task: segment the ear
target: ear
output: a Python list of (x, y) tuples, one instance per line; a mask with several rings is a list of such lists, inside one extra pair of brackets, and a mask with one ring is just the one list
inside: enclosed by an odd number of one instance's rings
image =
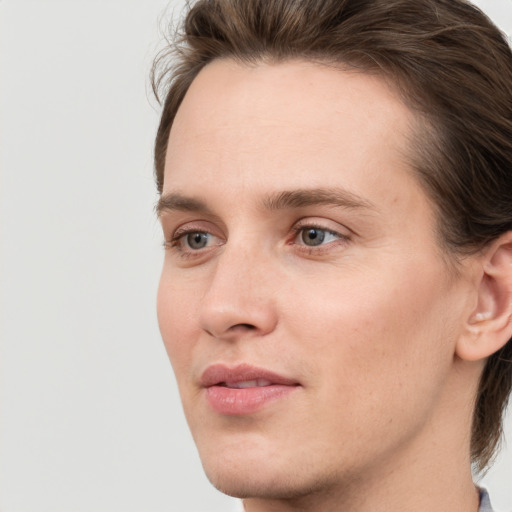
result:
[(466, 322), (465, 331), (457, 342), (456, 353), (462, 360), (473, 361), (485, 359), (503, 347), (512, 336), (512, 231), (504, 234), (489, 245), (482, 253), (479, 260), (479, 276), (477, 304)]

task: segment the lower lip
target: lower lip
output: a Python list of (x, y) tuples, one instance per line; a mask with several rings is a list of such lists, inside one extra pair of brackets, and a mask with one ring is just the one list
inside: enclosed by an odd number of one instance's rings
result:
[(297, 386), (281, 385), (269, 385), (271, 386), (253, 387), (238, 389), (221, 386), (213, 386), (206, 388), (206, 395), (208, 403), (216, 412), (227, 415), (244, 415), (253, 413), (261, 409), (268, 404), (285, 397), (297, 389)]

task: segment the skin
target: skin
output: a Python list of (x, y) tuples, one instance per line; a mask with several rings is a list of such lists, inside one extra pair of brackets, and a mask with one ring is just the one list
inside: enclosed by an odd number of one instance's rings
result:
[[(477, 511), (479, 502), (470, 474), (469, 445), (472, 408), (483, 360), (466, 361), (457, 356), (457, 348), (467, 334), (468, 319), (478, 310), (481, 273), (477, 257), (465, 259), (454, 273), (437, 241), (433, 206), (413, 174), (406, 155), (415, 120), (412, 114), (379, 77), (300, 61), (250, 66), (226, 60), (212, 62), (196, 77), (179, 110), (170, 135), (160, 212), (166, 247), (158, 298), (158, 318), (163, 339), (175, 372), (186, 416), (208, 477), (221, 491), (243, 498), (247, 512), (300, 510), (387, 511)], [(301, 385), (291, 394), (249, 415), (233, 416), (218, 413), (209, 406), (199, 380), (204, 369), (215, 362), (230, 365), (244, 362), (296, 380)], [(319, 204), (317, 189), (343, 194), (344, 204)], [(281, 192), (302, 191), (298, 204), (268, 204)], [(307, 229), (313, 227), (326, 237), (320, 245), (311, 246)], [(197, 248), (189, 245), (195, 233), (206, 233), (207, 246)], [(173, 193), (191, 199), (177, 207)]]

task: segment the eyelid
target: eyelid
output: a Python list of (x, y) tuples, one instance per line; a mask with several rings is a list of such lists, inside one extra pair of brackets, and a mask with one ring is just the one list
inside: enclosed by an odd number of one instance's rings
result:
[[(338, 239), (344, 238), (345, 237), (341, 234), (337, 232), (320, 226), (312, 225), (308, 225), (297, 228), (295, 228), (295, 239), (302, 233), (309, 230), (313, 230), (322, 231), (333, 236), (338, 237)], [(308, 245), (306, 244), (300, 243), (302, 244), (297, 244), (300, 245)], [(323, 245), (327, 245), (327, 243), (325, 244), (321, 244)], [(313, 246), (307, 246), (310, 247), (315, 247)]]
[(208, 230), (192, 228), (185, 228), (183, 229), (177, 229), (172, 236), (170, 241), (173, 243), (183, 239), (187, 236), (191, 234), (206, 234), (211, 236), (211, 237), (219, 239), (220, 238)]
[[(170, 236), (165, 239), (164, 244), (164, 248), (176, 251), (180, 257), (190, 258), (197, 257), (214, 248), (223, 244), (223, 237), (219, 234), (219, 230), (214, 227), (211, 223), (203, 221), (190, 221), (182, 224), (172, 230)], [(184, 241), (187, 235), (195, 233), (205, 233), (221, 242), (219, 243), (212, 243), (203, 248), (195, 249), (186, 246)]]
[(223, 232), (214, 224), (208, 220), (200, 219), (195, 220), (186, 220), (178, 223), (166, 225), (162, 223), (162, 225), (168, 241), (179, 238), (185, 234), (196, 232), (208, 233), (219, 238), (223, 238)]
[[(319, 255), (325, 252), (331, 251), (346, 245), (350, 242), (355, 234), (352, 230), (344, 225), (330, 219), (321, 217), (304, 217), (295, 222), (291, 229), (286, 244), (295, 247), (295, 250), (311, 255)], [(204, 220), (196, 220), (183, 223), (172, 229), (166, 230), (169, 234), (164, 243), (164, 247), (175, 252), (181, 258), (198, 258), (207, 254), (211, 251), (224, 244), (227, 240), (223, 233), (216, 225)], [(318, 245), (308, 245), (304, 243), (298, 243), (297, 239), (303, 231), (309, 229), (317, 229), (333, 235), (337, 238)], [(194, 233), (206, 233), (214, 240), (206, 246), (201, 248), (191, 248), (186, 245), (185, 236)]]
[[(297, 250), (307, 253), (309, 255), (319, 255), (324, 252), (330, 251), (341, 246), (344, 246), (352, 240), (353, 231), (346, 227), (336, 222), (327, 219), (311, 218), (303, 218), (296, 223), (292, 229), (293, 236), (289, 242), (290, 245), (294, 245)], [(337, 239), (316, 245), (308, 245), (304, 243), (297, 243), (297, 239), (306, 229), (315, 229), (327, 232), (337, 237)], [(331, 225), (336, 223), (336, 228)]]
[(350, 238), (352, 236), (356, 234), (355, 232), (346, 226), (335, 221), (329, 219), (317, 217), (306, 217), (297, 221), (293, 227), (294, 230), (302, 230), (306, 228), (314, 228), (323, 230), (334, 233), (342, 237)]

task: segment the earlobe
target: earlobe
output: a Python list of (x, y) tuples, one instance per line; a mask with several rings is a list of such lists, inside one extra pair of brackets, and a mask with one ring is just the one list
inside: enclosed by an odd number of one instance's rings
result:
[(503, 347), (512, 336), (512, 232), (507, 232), (489, 245), (483, 252), (479, 261), (480, 267), (477, 305), (468, 318), (465, 330), (457, 342), (456, 353), (462, 360), (473, 361), (485, 359)]

